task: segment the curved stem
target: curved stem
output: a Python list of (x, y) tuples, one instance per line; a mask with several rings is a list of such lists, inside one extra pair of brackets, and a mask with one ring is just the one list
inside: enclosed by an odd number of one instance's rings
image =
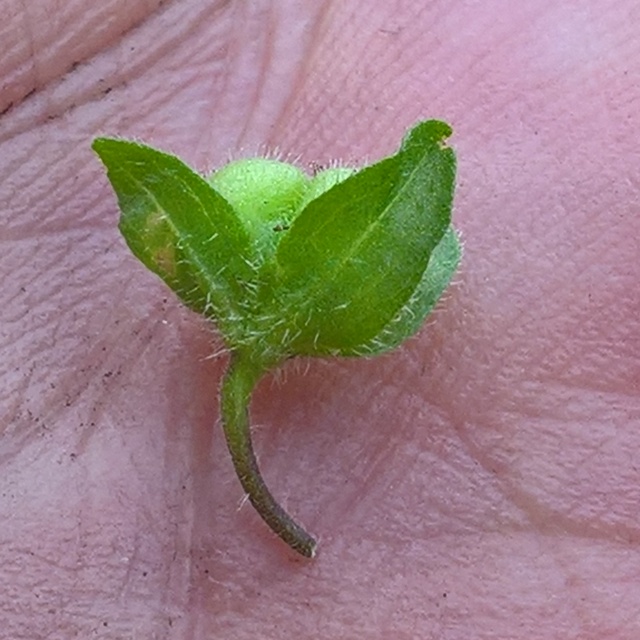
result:
[(317, 544), (314, 538), (295, 522), (276, 501), (268, 489), (260, 473), (252, 446), (248, 413), (248, 407), (253, 389), (267, 369), (263, 364), (255, 362), (242, 353), (234, 352), (228, 369), (223, 380), (221, 392), (221, 412), (226, 440), (237, 475), (253, 506), (262, 518), (276, 534), (294, 550), (306, 557), (314, 557)]

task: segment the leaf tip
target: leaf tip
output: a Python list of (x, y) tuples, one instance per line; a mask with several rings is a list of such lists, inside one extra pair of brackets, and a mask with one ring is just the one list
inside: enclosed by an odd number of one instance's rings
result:
[(448, 123), (437, 120), (427, 120), (420, 122), (410, 129), (405, 136), (402, 142), (402, 148), (406, 148), (415, 144), (433, 143), (438, 145), (441, 149), (447, 147), (445, 140), (452, 135), (453, 131), (452, 127)]

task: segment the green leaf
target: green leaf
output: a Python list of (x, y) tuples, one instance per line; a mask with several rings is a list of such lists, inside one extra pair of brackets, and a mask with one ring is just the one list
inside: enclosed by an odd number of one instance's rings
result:
[(420, 282), (408, 302), (375, 338), (354, 350), (343, 350), (340, 355), (376, 355), (395, 348), (419, 330), (423, 324), (426, 317), (430, 313), (449, 284), (460, 263), (461, 255), (461, 248), (455, 229), (450, 225), (440, 242), (433, 251), (426, 269)]
[(160, 276), (181, 298), (189, 307), (216, 318), (223, 334), (233, 341), (242, 330), (242, 323), (255, 286), (257, 254), (233, 208), (204, 179), (175, 157), (138, 143), (108, 138), (97, 138), (92, 146), (107, 168), (109, 179), (117, 195), (121, 213), (119, 227), (133, 253), (151, 270)]
[[(291, 352), (310, 355), (354, 352), (375, 339), (408, 302), (425, 272), (431, 253), (438, 244), (449, 226), (455, 175), (455, 158), (452, 150), (443, 145), (443, 139), (452, 133), (448, 125), (437, 120), (420, 123), (410, 131), (397, 154), (359, 172), (336, 185), (308, 204), (294, 221), (288, 233), (281, 241), (275, 255), (276, 264), (271, 272), (267, 266), (263, 275), (265, 282), (258, 298), (264, 306), (266, 319), (275, 317), (277, 309), (289, 309), (285, 331), (275, 335), (275, 339), (289, 343)], [(275, 303), (269, 304), (270, 295)]]

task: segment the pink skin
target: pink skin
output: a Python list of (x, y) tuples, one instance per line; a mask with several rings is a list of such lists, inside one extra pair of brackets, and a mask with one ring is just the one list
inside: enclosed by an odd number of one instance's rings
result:
[[(261, 638), (514, 638), (640, 638), (640, 470), (636, 454), (640, 449), (640, 218), (639, 211), (640, 49), (637, 0), (579, 2), (369, 2), (268, 2), (154, 2), (21, 3), (3, 0), (0, 111), (13, 103), (0, 119), (1, 317), (0, 562), (2, 637)], [(207, 357), (221, 347), (202, 320), (180, 307), (172, 293), (130, 255), (116, 229), (117, 205), (89, 143), (98, 133), (135, 137), (178, 154), (203, 171), (238, 156), (276, 148), (306, 165), (338, 158), (362, 162), (393, 152), (407, 126), (427, 116), (451, 121), (460, 168), (454, 217), (465, 238), (464, 267), (423, 332), (396, 353), (367, 361), (325, 360), (289, 366), (284, 381), (265, 380), (254, 402), (255, 443), (267, 482), (286, 507), (321, 539), (316, 561), (300, 559), (271, 534), (243, 499), (219, 429), (216, 391), (226, 359)]]

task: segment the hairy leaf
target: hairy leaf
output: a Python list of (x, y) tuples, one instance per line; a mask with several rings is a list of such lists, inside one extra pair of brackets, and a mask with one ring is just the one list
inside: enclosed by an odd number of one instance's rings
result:
[(260, 300), (269, 311), (268, 297), (272, 297), (277, 307), (291, 309), (287, 338), (291, 343), (292, 352), (310, 354), (355, 352), (376, 337), (408, 302), (422, 278), (431, 255), (449, 226), (455, 174), (455, 158), (453, 152), (442, 144), (451, 131), (447, 124), (429, 120), (420, 124), (410, 131), (397, 154), (359, 172), (336, 185), (309, 203), (294, 221), (287, 235), (281, 240), (275, 255), (276, 263), (261, 292)]
[(395, 316), (375, 338), (354, 350), (343, 350), (339, 355), (374, 355), (388, 351), (398, 346), (408, 338), (415, 334), (422, 326), (427, 316), (432, 310), (447, 287), (459, 265), (461, 257), (461, 248), (454, 228), (450, 226), (440, 242), (433, 251), (423, 276), (411, 297)]
[(239, 320), (246, 311), (255, 277), (256, 252), (233, 208), (204, 179), (175, 157), (138, 143), (108, 138), (97, 138), (92, 146), (106, 166), (112, 186), (117, 195), (121, 213), (119, 227), (132, 252), (151, 270), (158, 274), (181, 298), (187, 305), (217, 319), (221, 329), (228, 337), (238, 331)]

